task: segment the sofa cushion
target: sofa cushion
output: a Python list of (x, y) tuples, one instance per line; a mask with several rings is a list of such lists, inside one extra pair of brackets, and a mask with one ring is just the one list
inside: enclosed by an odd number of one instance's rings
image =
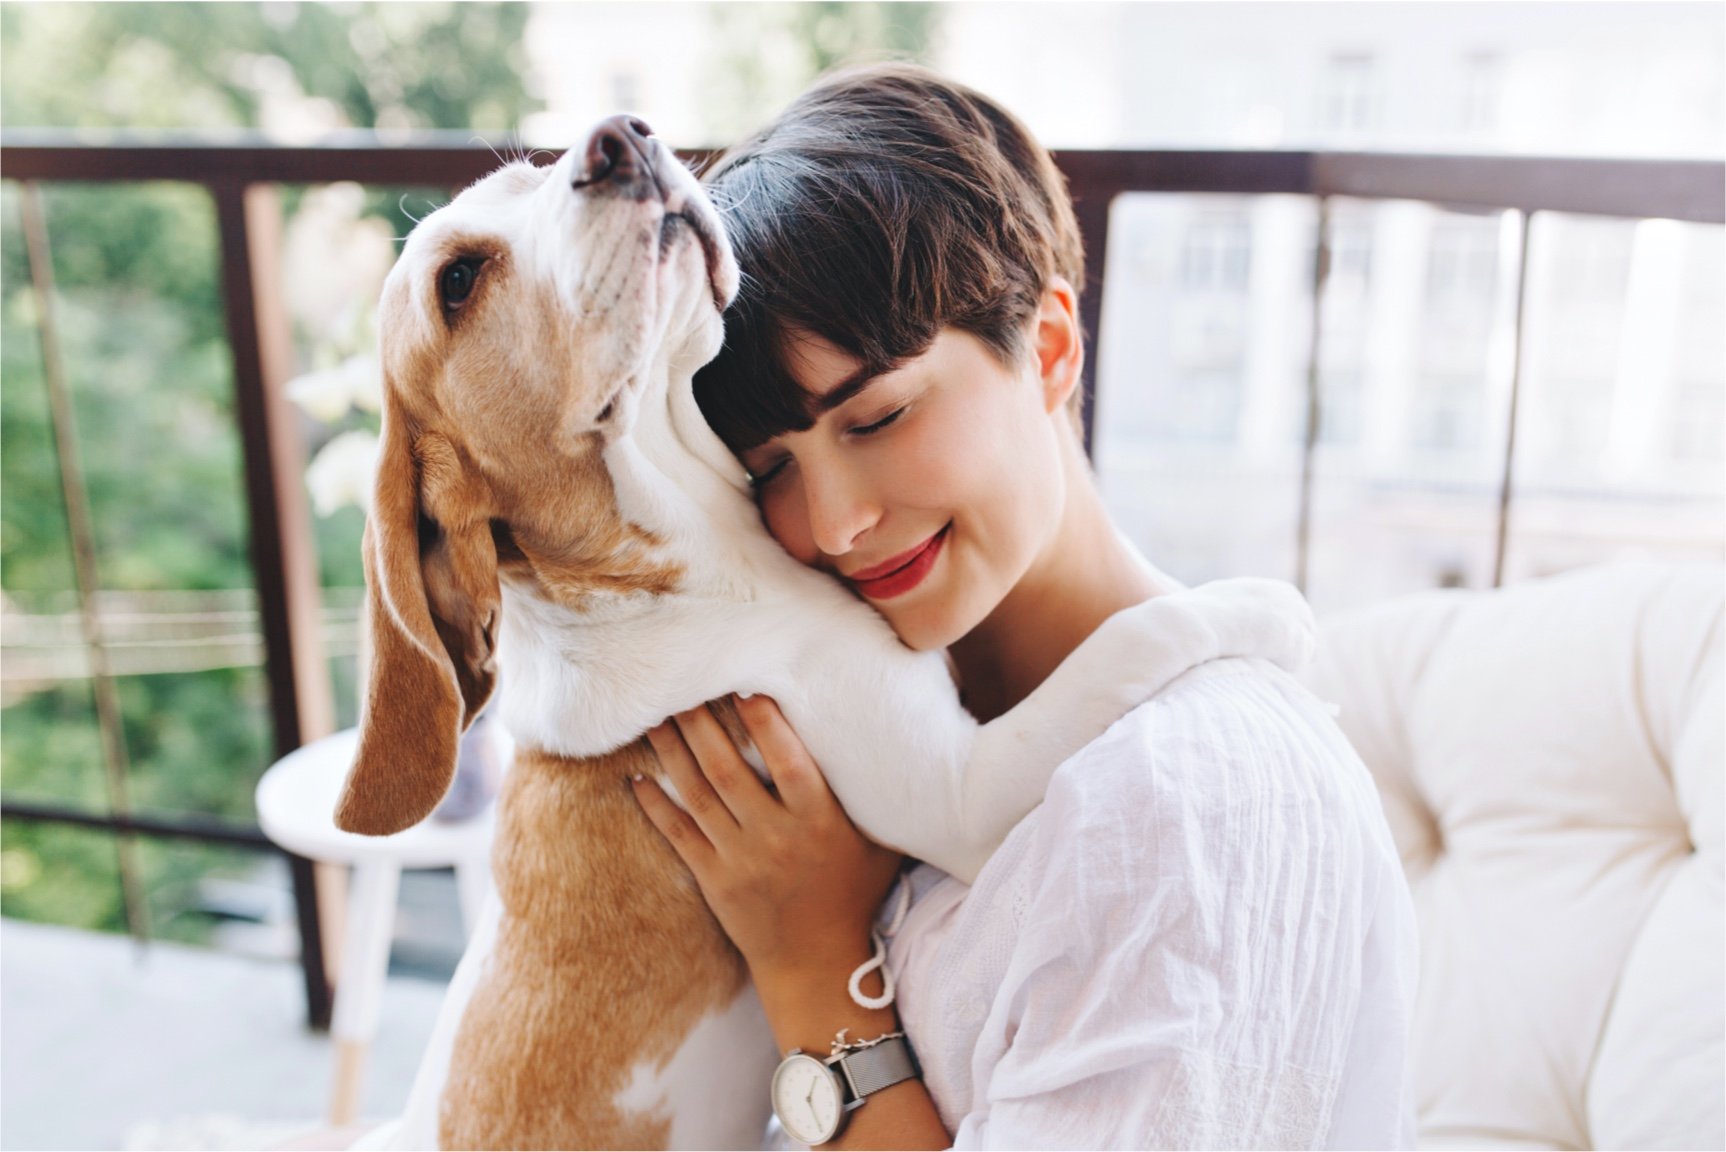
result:
[(1338, 720), (1374, 773), (1409, 876), (1421, 925), (1422, 975), (1416, 1010), (1414, 1068), (1423, 1147), (1720, 1147), (1726, 1144), (1726, 938), (1722, 862), (1723, 711), (1722, 624), (1726, 585), (1716, 567), (1618, 566), (1586, 570), (1490, 592), (1434, 592), (1327, 620), (1308, 684), (1341, 707)]

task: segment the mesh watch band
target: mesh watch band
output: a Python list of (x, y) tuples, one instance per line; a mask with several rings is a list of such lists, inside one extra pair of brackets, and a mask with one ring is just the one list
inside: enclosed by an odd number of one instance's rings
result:
[(920, 1072), (910, 1046), (903, 1037), (896, 1037), (865, 1048), (845, 1053), (835, 1061), (849, 1091), (848, 1109), (861, 1103), (865, 1097), (899, 1082), (919, 1076)]

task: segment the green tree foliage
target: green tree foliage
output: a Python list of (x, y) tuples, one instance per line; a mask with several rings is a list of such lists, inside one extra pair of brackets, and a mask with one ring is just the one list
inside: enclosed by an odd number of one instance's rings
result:
[[(202, 190), (187, 185), (134, 186), (71, 185), (53, 188), (45, 198), (54, 258), (61, 356), (73, 393), (82, 469), (93, 509), (104, 586), (117, 589), (230, 588), (250, 586), (242, 495), (234, 482), (241, 464), (234, 426), (232, 383), (219, 296), (212, 206)], [(0, 269), (4, 284), (4, 460), (0, 462), (6, 497), (0, 517), (0, 584), (12, 595), (70, 588), (64, 520), (35, 322), (40, 311), (17, 226), (16, 188), (5, 189), (6, 239)]]
[(187, 129), (266, 127), (271, 105), (302, 96), (328, 102), (348, 127), (511, 130), (531, 107), (520, 80), (527, 63), (520, 44), (528, 13), (524, 4), (405, 3), (355, 4), (291, 3), (7, 4), (0, 8), (0, 103), (7, 126)]
[[(252, 583), (233, 409), (231, 373), (217, 292), (212, 210), (202, 190), (182, 185), (110, 188), (92, 185), (52, 187), (45, 198), (53, 246), (61, 356), (72, 392), (82, 476), (91, 507), (102, 586), (118, 590), (248, 588)], [(36, 327), (42, 304), (31, 287), (14, 187), (5, 188), (0, 252), (0, 492), (0, 584), (14, 605), (38, 613), (72, 609), (70, 550)], [(250, 788), (269, 748), (263, 680), (257, 668), (127, 678), (120, 683), (123, 727), (132, 763), (130, 795), (139, 808), (250, 816)], [(0, 735), (6, 794), (105, 811), (108, 803), (89, 681), (58, 681), (8, 702)], [(7, 827), (0, 891), (4, 911), (108, 928), (121, 926), (112, 844), (56, 825)], [(216, 850), (142, 851), (144, 864), (172, 860), (182, 873), (227, 855)], [(150, 872), (153, 888), (170, 878)]]
[[(0, 4), (0, 120), (5, 127), (140, 130), (262, 129), (287, 133), (336, 128), (507, 130), (532, 108), (522, 84), (525, 4)], [(73, 398), (103, 588), (129, 591), (244, 589), (253, 585), (213, 208), (202, 188), (183, 184), (49, 186), (45, 198), (53, 249), (60, 348)], [(10, 604), (34, 613), (71, 611), (72, 569), (36, 327), (42, 303), (31, 288), (15, 186), (7, 184), (0, 202), (0, 583)], [(267, 688), (257, 667), (127, 677), (119, 684), (135, 807), (250, 818), (253, 786), (269, 755)], [(89, 681), (71, 680), (9, 690), (0, 731), (4, 793), (104, 811), (108, 804)], [(0, 858), (0, 912), (110, 930), (123, 927), (112, 836), (63, 826), (7, 821)], [(199, 875), (255, 859), (222, 848), (143, 841), (139, 853), (157, 927), (177, 939), (197, 936), (197, 921), (179, 915)], [(315, 526), (326, 582), (357, 584), (359, 516), (349, 510)], [(366, 206), (402, 235), (428, 199), (376, 188)], [(337, 691), (353, 692), (346, 668)]]
[(735, 141), (756, 128), (819, 75), (837, 66), (887, 59), (926, 61), (938, 26), (940, 5), (932, 3), (810, 1), (806, 2), (718, 4), (711, 11), (716, 46), (703, 87), (712, 95), (706, 107), (708, 137), (715, 142)]

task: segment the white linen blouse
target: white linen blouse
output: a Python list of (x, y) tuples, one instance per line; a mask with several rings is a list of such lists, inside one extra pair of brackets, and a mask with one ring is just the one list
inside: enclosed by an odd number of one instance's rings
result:
[(928, 1088), (957, 1148), (1407, 1148), (1414, 1144), (1407, 1043), (1418, 965), (1415, 920), (1406, 881), (1371, 778), (1324, 705), (1268, 659), (1245, 657), (1198, 663), (1059, 768), (1042, 805), (1019, 824), (970, 888), (925, 864), (907, 874), (911, 908), (888, 946), (901, 1018), (922, 1064)]

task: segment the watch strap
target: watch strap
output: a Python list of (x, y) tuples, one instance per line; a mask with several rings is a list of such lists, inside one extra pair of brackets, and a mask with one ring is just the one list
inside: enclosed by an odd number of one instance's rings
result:
[(846, 1052), (830, 1062), (838, 1067), (848, 1092), (847, 1109), (857, 1106), (869, 1095), (905, 1080), (918, 1077), (920, 1073), (913, 1051), (904, 1037), (896, 1037), (859, 1049)]

